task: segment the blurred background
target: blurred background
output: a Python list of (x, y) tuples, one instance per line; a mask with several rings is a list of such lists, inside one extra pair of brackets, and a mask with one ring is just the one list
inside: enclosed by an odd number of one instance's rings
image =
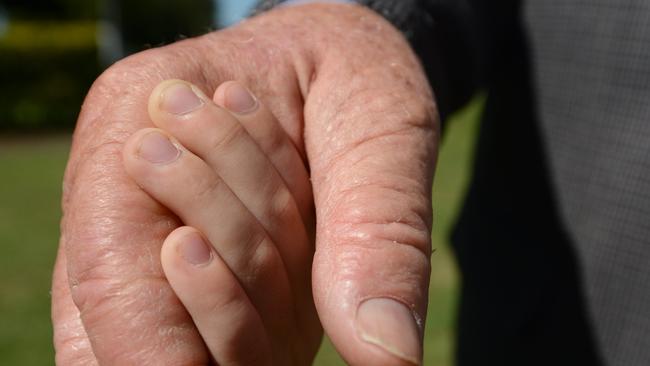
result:
[[(233, 24), (249, 13), (255, 0), (192, 0), (186, 1), (142, 0), (0, 0), (0, 365), (45, 365), (53, 363), (52, 331), (49, 314), (51, 269), (54, 262), (59, 233), (61, 184), (75, 121), (85, 94), (96, 77), (113, 62), (135, 52), (169, 43)], [(482, 106), (482, 98), (478, 97), (453, 117), (446, 130), (434, 187), (435, 229), (433, 235), (435, 251), (432, 257), (431, 295), (425, 339), (425, 365), (451, 365), (453, 360), (455, 308), (459, 281), (456, 266), (448, 248), (447, 240), (467, 184), (477, 123)], [(334, 365), (343, 364), (326, 339), (317, 358), (316, 365)]]

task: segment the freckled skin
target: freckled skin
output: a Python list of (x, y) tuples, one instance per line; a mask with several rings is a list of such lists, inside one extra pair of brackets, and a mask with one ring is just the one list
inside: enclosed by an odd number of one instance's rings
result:
[(202, 340), (164, 277), (158, 256), (163, 239), (180, 224), (176, 217), (136, 186), (125, 174), (121, 161), (122, 144), (134, 131), (151, 126), (146, 110), (149, 93), (162, 79), (185, 79), (211, 94), (224, 80), (240, 80), (271, 109), (310, 166), (316, 213), (316, 250), (313, 267), (313, 291), (321, 323), (341, 354), (351, 364), (399, 365), (407, 363), (360, 340), (353, 328), (356, 308), (363, 299), (380, 296), (392, 297), (412, 306), (414, 312), (425, 319), (429, 270), (431, 212), (430, 191), (437, 147), (437, 119), (431, 91), (415, 56), (397, 30), (371, 11), (355, 5), (313, 4), (273, 10), (234, 27), (132, 56), (108, 69), (92, 86), (80, 114), (64, 183), (62, 234), (53, 285), (53, 317), (57, 363), (66, 365), (111, 364), (202, 365), (210, 360)]

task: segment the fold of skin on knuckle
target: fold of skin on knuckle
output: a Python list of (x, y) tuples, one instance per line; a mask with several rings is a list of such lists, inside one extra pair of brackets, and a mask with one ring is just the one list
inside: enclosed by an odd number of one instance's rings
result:
[(327, 231), (328, 249), (337, 250), (345, 250), (345, 246), (373, 249), (384, 246), (394, 247), (398, 251), (417, 252), (428, 261), (431, 252), (430, 223), (431, 211), (429, 198), (420, 192), (409, 191), (408, 184), (404, 184), (400, 187), (389, 180), (383, 184), (377, 182), (357, 184), (337, 191), (323, 218), (323, 224), (329, 228)]
[[(431, 194), (433, 164), (433, 152), (417, 143), (422, 137), (404, 136), (400, 134), (389, 134), (378, 139), (370, 139), (358, 144), (324, 164), (325, 169), (316, 171), (314, 179), (316, 199), (320, 221), (334, 227), (343, 227), (347, 225), (372, 224), (380, 224), (391, 227), (392, 240), (400, 242), (410, 242), (426, 255), (430, 253), (428, 241), (432, 221)], [(428, 240), (408, 239), (414, 236), (420, 236)], [(403, 225), (402, 229), (396, 228)]]
[[(164, 278), (153, 277), (128, 280), (106, 279), (86, 280), (72, 287), (72, 295), (80, 300), (80, 311), (86, 327), (91, 326), (94, 331), (88, 335), (95, 349), (101, 353), (103, 362), (145, 364), (164, 355), (180, 357), (181, 355), (188, 356), (188, 352), (182, 352), (183, 348), (189, 350), (198, 339), (191, 321), (187, 313), (175, 311), (178, 300)], [(124, 344), (134, 345), (127, 354), (121, 347), (114, 346)], [(201, 354), (193, 352), (194, 362), (201, 359)], [(123, 332), (115, 332), (115, 327), (122, 328)], [(103, 334), (110, 334), (110, 339), (103, 338)], [(106, 322), (105, 319), (113, 319), (113, 322)], [(110, 332), (102, 328), (111, 327)], [(158, 342), (150, 342), (153, 338)]]
[(235, 122), (228, 126), (226, 130), (222, 129), (223, 131), (219, 133), (219, 136), (214, 136), (210, 139), (209, 148), (210, 153), (224, 155), (235, 149), (233, 147), (237, 142), (242, 141), (247, 132), (239, 122)]

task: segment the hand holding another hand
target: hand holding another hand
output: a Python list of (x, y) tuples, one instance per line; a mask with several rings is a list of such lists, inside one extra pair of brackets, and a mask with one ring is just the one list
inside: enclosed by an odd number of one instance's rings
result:
[[(65, 364), (202, 364), (215, 355), (207, 336), (187, 301), (170, 276), (177, 297), (164, 275), (159, 256), (161, 243), (180, 224), (196, 226), (201, 219), (185, 200), (175, 206), (145, 181), (123, 156), (146, 135), (138, 130), (156, 126), (171, 134), (187, 158), (192, 152), (210, 164), (209, 150), (191, 144), (213, 134), (204, 126), (172, 132), (173, 126), (147, 109), (150, 93), (165, 79), (184, 79), (209, 95), (226, 80), (237, 80), (248, 87), (286, 132), (285, 139), (257, 138), (241, 119), (246, 131), (273, 165), (296, 203), (292, 214), (303, 218), (308, 234), (312, 220), (308, 184), (301, 183), (304, 158), (311, 172), (316, 218), (316, 251), (314, 256), (312, 289), (321, 324), (345, 359), (352, 364), (412, 364), (421, 358), (422, 323), (426, 312), (429, 269), (431, 208), (430, 191), (437, 139), (436, 113), (426, 79), (409, 47), (396, 30), (373, 12), (355, 5), (315, 4), (274, 10), (226, 30), (141, 53), (117, 63), (96, 81), (82, 109), (66, 175), (61, 245), (53, 286), (53, 315), (58, 363)], [(286, 262), (292, 251), (281, 248), (294, 239), (295, 219), (269, 223), (255, 213), (254, 203), (244, 204), (270, 236), (285, 236), (273, 241), (288, 273), (292, 271)], [(304, 354), (275, 362), (306, 363), (313, 357), (319, 336), (314, 317), (307, 315), (295, 325), (304, 330)], [(302, 289), (294, 305), (310, 315), (309, 281), (288, 274), (289, 287)], [(259, 310), (253, 289), (264, 289), (254, 274), (235, 280)], [(163, 248), (175, 248), (192, 229), (176, 229)], [(218, 250), (217, 265), (221, 259), (231, 268), (239, 262), (245, 270), (247, 257), (230, 259)], [(281, 158), (271, 153), (290, 145), (294, 152)], [(268, 309), (270, 315), (284, 302), (269, 300)], [(245, 195), (235, 192), (237, 184), (226, 182), (229, 190), (243, 201)], [(266, 328), (285, 325), (280, 319), (275, 319), (275, 325), (262, 322)], [(245, 134), (235, 133), (224, 138), (231, 142)], [(207, 223), (198, 229), (210, 240)], [(214, 100), (223, 107), (225, 102), (217, 91)], [(193, 290), (210, 290), (208, 281)], [(171, 252), (163, 249), (163, 263)], [(236, 171), (231, 164), (222, 171)], [(275, 273), (272, 266), (259, 268)], [(234, 177), (241, 183), (250, 177)]]

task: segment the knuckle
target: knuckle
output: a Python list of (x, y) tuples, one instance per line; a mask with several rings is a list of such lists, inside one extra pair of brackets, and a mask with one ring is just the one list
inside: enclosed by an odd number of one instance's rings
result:
[(217, 193), (225, 184), (222, 179), (221, 179), (215, 175), (202, 175), (201, 178), (193, 177), (195, 186), (195, 192), (194, 196), (197, 202), (211, 202), (217, 194)]
[(243, 136), (246, 132), (243, 128), (239, 123), (235, 122), (226, 127), (225, 129), (221, 130), (222, 132), (215, 135), (210, 144), (210, 151), (222, 151), (227, 150), (235, 144), (236, 142), (241, 140)]
[(218, 290), (213, 292), (210, 294), (204, 294), (199, 296), (208, 298), (202, 306), (202, 311), (205, 314), (219, 314), (228, 313), (240, 309), (245, 298), (239, 283), (235, 280), (232, 281), (219, 281), (219, 285)]
[(292, 195), (289, 190), (282, 186), (281, 185), (271, 196), (268, 208), (267, 217), (269, 222), (276, 222), (282, 224), (287, 222), (295, 217), (297, 218), (297, 209)]
[(417, 250), (428, 257), (431, 252), (430, 215), (429, 200), (414, 194), (410, 191), (383, 184), (374, 183), (354, 187), (342, 192), (328, 219), (332, 221), (334, 229), (332, 233), (336, 238), (336, 242), (341, 244), (350, 243), (362, 246), (401, 246), (410, 247)]
[(250, 245), (248, 254), (243, 263), (246, 267), (245, 281), (249, 283), (255, 283), (266, 274), (269, 273), (280, 270), (282, 266), (279, 261), (279, 256), (275, 249), (274, 245), (266, 235), (254, 235)]
[(98, 145), (108, 143), (121, 143), (137, 129), (151, 124), (139, 116), (145, 111), (148, 94), (155, 83), (161, 80), (164, 70), (163, 66), (168, 52), (157, 49), (130, 56), (117, 62), (104, 71), (95, 81), (90, 88), (82, 105), (75, 132), (75, 145), (82, 144), (88, 149), (94, 149)]
[(119, 297), (124, 285), (107, 278), (95, 278), (88, 276), (83, 276), (85, 277), (71, 286), (71, 293), (73, 300), (77, 306), (82, 316), (86, 315), (90, 312), (101, 312), (110, 308), (115, 299)]
[(163, 76), (160, 72), (174, 57), (176, 45), (172, 45), (165, 47), (155, 48), (139, 52), (119, 60), (107, 68), (97, 79), (94, 86), (102, 86), (112, 88), (118, 88), (123, 91), (133, 90), (134, 85), (137, 89), (137, 84), (133, 85), (125, 82), (138, 81), (146, 81), (155, 78), (160, 80)]
[(265, 152), (269, 155), (282, 153), (284, 149), (288, 147), (287, 144), (288, 143), (287, 138), (281, 128), (275, 128), (272, 132), (267, 135), (261, 142), (266, 150)]
[(107, 115), (115, 116), (115, 122), (122, 120), (133, 121), (142, 119), (133, 116), (132, 111), (138, 109), (145, 110), (148, 96), (154, 86), (165, 79), (178, 76), (179, 72), (187, 77), (200, 77), (203, 71), (200, 62), (190, 62), (179, 65), (178, 55), (183, 54), (186, 59), (192, 60), (199, 56), (194, 46), (182, 44), (173, 44), (165, 47), (156, 48), (140, 52), (118, 61), (102, 72), (92, 85), (83, 104), (78, 124), (84, 125), (88, 124), (94, 125), (97, 120), (105, 120)]
[(120, 60), (103, 71), (90, 88), (86, 102), (100, 102), (111, 103), (116, 98), (122, 98), (127, 97), (141, 89), (141, 85), (157, 75), (156, 58), (162, 55), (161, 50), (151, 50), (151, 51), (139, 53)]
[(428, 231), (413, 226), (407, 223), (399, 222), (358, 222), (353, 224), (349, 224), (339, 229), (336, 237), (338, 245), (344, 245), (348, 244), (357, 247), (374, 248), (391, 247), (397, 250), (416, 250), (428, 258), (431, 253), (431, 240)]
[[(111, 337), (113, 343), (124, 348), (109, 348), (103, 343), (99, 350), (102, 359), (124, 362), (128, 361), (140, 364), (143, 359), (154, 357), (160, 351), (159, 347), (171, 339), (186, 337), (192, 329), (187, 327), (187, 314), (178, 306), (175, 294), (162, 275), (133, 278), (123, 278), (119, 280), (100, 278), (88, 278), (72, 287), (71, 296), (79, 309), (81, 318), (91, 340)], [(151, 344), (151, 337), (155, 337), (157, 341)], [(133, 332), (137, 329), (138, 333)]]
[[(139, 278), (117, 279), (108, 276), (104, 277), (96, 274), (88, 274), (78, 281), (72, 284), (71, 289), (72, 298), (78, 309), (85, 325), (105, 322), (108, 319), (120, 319), (130, 322), (141, 322), (146, 315), (145, 309), (156, 311), (150, 304), (163, 304), (173, 295), (165, 279), (161, 276), (151, 275)], [(119, 315), (114, 313), (118, 311)]]
[(431, 218), (430, 198), (423, 189), (419, 188), (417, 182), (404, 178), (390, 177), (385, 181), (363, 182), (352, 185), (337, 192), (337, 196), (332, 214), (336, 221), (351, 223), (388, 223), (393, 222), (404, 223), (423, 232), (429, 230)]

